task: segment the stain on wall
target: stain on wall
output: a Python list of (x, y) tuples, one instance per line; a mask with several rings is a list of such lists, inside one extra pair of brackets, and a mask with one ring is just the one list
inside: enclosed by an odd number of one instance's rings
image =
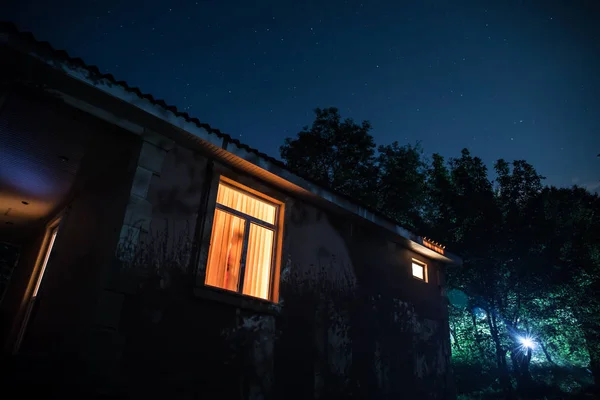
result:
[[(308, 202), (260, 185), (255, 188), (275, 197), (285, 199), (286, 211), (281, 265), (280, 302), (277, 307), (256, 309), (243, 306), (239, 301), (225, 302), (192, 296), (186, 289), (190, 283), (185, 277), (144, 284), (142, 291), (128, 299), (126, 333), (128, 341), (123, 370), (128, 371), (129, 391), (143, 390), (148, 396), (177, 392), (184, 396), (195, 396), (220, 393), (223, 398), (256, 399), (279, 398), (299, 399), (366, 398), (448, 398), (447, 381), (449, 376), (445, 302), (437, 286), (437, 264), (396, 244), (391, 236), (380, 229), (349, 216), (322, 209)], [(167, 227), (176, 236), (185, 232), (189, 242), (194, 240), (194, 232), (183, 228), (183, 223), (195, 226), (203, 182), (205, 161), (198, 162), (192, 152), (180, 148), (167, 155), (161, 176), (153, 178), (151, 194), (154, 209), (152, 225), (159, 231)], [(411, 258), (416, 258), (427, 263), (431, 279), (427, 284), (411, 276)]]
[[(437, 287), (437, 264), (395, 244), (390, 236), (373, 226), (319, 209), (302, 202), (295, 200), (290, 202), (290, 216), (287, 223), (284, 244), (285, 269), (282, 273), (283, 314), (289, 317), (281, 342), (289, 342), (283, 353), (294, 352), (295, 343), (308, 342), (295, 355), (314, 359), (301, 366), (302, 370), (311, 369), (312, 373), (305, 374), (304, 384), (299, 384), (293, 365), (288, 377), (282, 377), (282, 391), (289, 383), (312, 388), (311, 393), (298, 388), (298, 398), (311, 395), (315, 398), (344, 398), (352, 394), (372, 398), (401, 395), (405, 398), (433, 398), (446, 396), (446, 386), (432, 385), (432, 381), (445, 381), (448, 371), (449, 354), (443, 327), (447, 320), (444, 301)], [(427, 262), (431, 278), (427, 284), (411, 277), (412, 257)], [(279, 375), (287, 375), (285, 368), (276, 368)]]
[[(146, 242), (151, 244), (156, 250), (172, 261), (172, 257), (164, 253), (178, 253), (189, 258), (192, 238), (195, 232), (202, 195), (205, 186), (207, 159), (185, 147), (175, 146), (165, 155), (160, 175), (156, 174), (152, 177), (148, 193), (148, 199), (152, 205), (152, 221), (150, 225), (150, 230), (145, 237)], [(189, 261), (186, 257), (179, 260), (179, 265), (187, 265)]]
[[(260, 183), (255, 189), (285, 201), (285, 217), (281, 267), (280, 304), (270, 307), (257, 300), (242, 300), (234, 294), (211, 298), (194, 295), (194, 281), (186, 268), (198, 234), (197, 222), (205, 216), (201, 206), (208, 161), (202, 156), (181, 146), (175, 146), (166, 154), (160, 173), (152, 177), (147, 197), (152, 205), (151, 229), (142, 239), (163, 247), (143, 260), (168, 273), (139, 275), (124, 299), (119, 332), (124, 338), (122, 357), (113, 374), (121, 395), (149, 398), (195, 398), (217, 396), (221, 399), (325, 399), (360, 398), (383, 399), (396, 397), (421, 399), (448, 398), (447, 382), (449, 374), (445, 300), (440, 294), (437, 279), (438, 264), (397, 245), (390, 234), (351, 215), (315, 206), (305, 199), (296, 198)], [(53, 290), (73, 284), (76, 279), (95, 275), (76, 271), (94, 270), (96, 261), (89, 257), (93, 247), (81, 246), (80, 250), (71, 253), (64, 277), (53, 279)], [(411, 258), (426, 262), (430, 271), (428, 284), (411, 277)], [(73, 228), (72, 234), (89, 235), (101, 222), (95, 218), (89, 228)], [(92, 212), (102, 197), (80, 211)], [(85, 290), (79, 288), (75, 296), (85, 298)], [(253, 180), (246, 178), (241, 184), (252, 184)], [(105, 242), (112, 236), (105, 232)]]

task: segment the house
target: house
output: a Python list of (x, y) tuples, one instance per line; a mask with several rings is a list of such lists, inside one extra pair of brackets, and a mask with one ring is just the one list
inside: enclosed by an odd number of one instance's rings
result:
[(110, 76), (8, 24), (0, 24), (0, 158), (1, 326), (2, 364), (9, 365), (8, 380), (20, 390), (77, 396), (110, 395), (125, 398), (277, 398), (296, 399), (369, 398), (452, 398), (447, 300), (443, 289), (445, 268), (462, 262), (441, 245), (411, 233), (377, 213), (286, 168), (284, 164)]

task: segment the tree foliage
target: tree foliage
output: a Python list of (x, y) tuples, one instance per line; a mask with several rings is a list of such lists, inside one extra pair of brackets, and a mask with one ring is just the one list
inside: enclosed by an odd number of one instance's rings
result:
[[(448, 268), (450, 328), (458, 391), (477, 398), (489, 393), (501, 393), (506, 397), (563, 398), (570, 392), (581, 390), (595, 379), (597, 385), (600, 379), (600, 198), (581, 187), (559, 188), (544, 186), (544, 178), (525, 160), (506, 161), (500, 158), (493, 166), (496, 178), (492, 180), (482, 160), (463, 148), (460, 156), (446, 160), (439, 153), (426, 160), (419, 145), (401, 145), (396, 142), (378, 147), (378, 153), (367, 122), (358, 125), (349, 119), (342, 121), (337, 109), (316, 110), (315, 123), (281, 146), (281, 156), (290, 167), (372, 207), (403, 225), (444, 243), (465, 259), (462, 266)], [(453, 294), (462, 294), (466, 302), (453, 301)]]
[(377, 200), (372, 201), (391, 218), (409, 228), (418, 228), (420, 223), (420, 214), (425, 197), (426, 164), (423, 159), (420, 145), (412, 145), (400, 146), (396, 141), (390, 145), (378, 146), (379, 155), (377, 161), (379, 176), (377, 180)]
[(342, 119), (337, 108), (315, 109), (315, 119), (311, 127), (306, 127), (293, 139), (288, 137), (280, 150), (281, 157), (290, 168), (315, 181), (322, 183), (339, 192), (367, 203), (371, 202), (370, 194), (375, 188), (375, 182), (373, 178), (377, 175), (375, 164), (375, 152), (376, 146), (373, 138), (370, 134), (371, 126), (369, 122), (363, 121), (360, 125), (355, 123), (352, 119)]

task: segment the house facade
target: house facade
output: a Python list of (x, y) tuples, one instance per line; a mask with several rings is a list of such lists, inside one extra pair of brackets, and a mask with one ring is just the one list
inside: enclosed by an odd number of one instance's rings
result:
[(8, 366), (10, 381), (22, 390), (67, 395), (107, 395), (125, 398), (321, 399), (453, 398), (447, 302), (443, 288), (445, 267), (462, 263), (460, 258), (446, 251), (443, 246), (413, 234), (384, 217), (287, 169), (282, 163), (127, 85), (5, 23), (0, 28), (0, 235), (2, 254), (0, 295), (2, 363)]

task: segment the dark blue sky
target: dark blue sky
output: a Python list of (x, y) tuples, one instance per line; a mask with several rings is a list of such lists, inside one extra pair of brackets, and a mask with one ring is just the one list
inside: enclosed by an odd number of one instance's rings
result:
[(448, 0), (380, 1), (325, 0), (289, 1), (125, 1), (48, 1), (18, 0), (0, 15), (51, 44), (161, 99), (277, 158), (279, 145), (312, 121), (314, 107), (337, 106), (345, 117), (371, 120), (377, 144), (421, 142), (426, 154), (438, 152), (447, 157), (458, 156), (461, 148), (467, 147), (491, 166), (496, 159), (526, 159), (548, 178), (547, 183), (562, 186), (576, 183), (598, 191), (600, 181), (600, 91), (600, 17), (598, 1), (452, 1)]

